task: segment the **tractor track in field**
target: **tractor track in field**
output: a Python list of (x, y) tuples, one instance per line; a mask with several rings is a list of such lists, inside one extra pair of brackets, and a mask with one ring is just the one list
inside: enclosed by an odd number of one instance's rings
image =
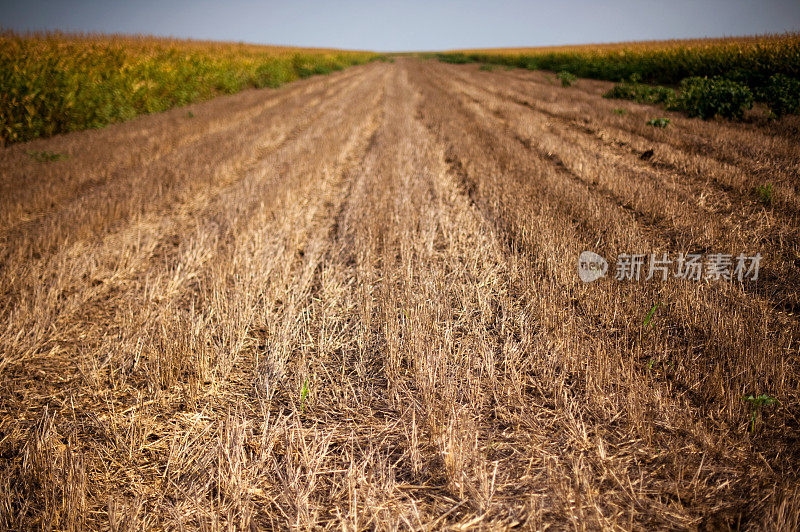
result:
[[(5, 148), (0, 163), (0, 295), (0, 528), (496, 529), (659, 529), (790, 528), (800, 523), (800, 363), (797, 306), (797, 170), (800, 166), (800, 140), (754, 124), (738, 129), (726, 123), (679, 118), (665, 131), (649, 131), (642, 118), (663, 110), (601, 98), (608, 83), (580, 80), (575, 88), (556, 87), (547, 73), (481, 72), (477, 67), (406, 59), (355, 67), (272, 90), (248, 91), (164, 113), (108, 127)], [(766, 258), (760, 283), (657, 281), (578, 280), (575, 261), (583, 249), (614, 259), (619, 253), (760, 252)], [(754, 203), (750, 189), (774, 175), (775, 206)], [(30, 148), (70, 153), (67, 160), (37, 164), (25, 154)], [(754, 412), (741, 396), (767, 394), (781, 402)]]

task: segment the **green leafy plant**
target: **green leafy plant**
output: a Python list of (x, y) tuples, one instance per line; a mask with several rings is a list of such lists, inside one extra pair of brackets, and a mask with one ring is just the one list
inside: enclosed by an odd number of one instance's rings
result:
[(256, 69), (254, 77), (254, 84), (256, 88), (276, 88), (297, 78), (290, 61), (283, 59), (265, 63), (261, 65)]
[(740, 119), (745, 110), (752, 108), (754, 98), (751, 89), (744, 84), (717, 76), (712, 78), (702, 77), (691, 77), (683, 80), (680, 85), (680, 90), (676, 99), (668, 108), (685, 112), (690, 116), (707, 119), (719, 116), (727, 118)]
[(647, 121), (646, 124), (647, 125), (659, 128), (666, 128), (670, 123), (670, 118), (654, 118)]
[(771, 206), (773, 203), (773, 189), (772, 184), (768, 183), (766, 184), (757, 186), (755, 190), (759, 200), (761, 203), (767, 206)]
[(751, 407), (750, 429), (751, 433), (755, 432), (757, 421), (761, 414), (761, 410), (765, 407), (779, 404), (778, 400), (765, 394), (756, 396), (750, 395), (743, 396), (743, 400), (749, 403)]
[(770, 77), (766, 85), (758, 90), (757, 94), (760, 100), (764, 101), (769, 107), (774, 116), (779, 117), (788, 114), (796, 114), (800, 113), (800, 80), (781, 74), (776, 74)]
[(561, 81), (562, 87), (569, 87), (578, 79), (575, 75), (568, 71), (562, 70), (557, 74), (557, 78)]
[(604, 98), (625, 99), (635, 101), (639, 103), (646, 103), (651, 104), (664, 103), (668, 104), (674, 100), (676, 96), (675, 90), (667, 87), (650, 85), (639, 82), (640, 76), (633, 74), (629, 80), (617, 84), (603, 95)]
[(443, 54), (439, 54), (437, 57), (440, 61), (453, 64), (463, 64), (477, 62), (463, 53), (445, 53)]
[(49, 162), (56, 161), (68, 158), (68, 155), (60, 153), (47, 151), (28, 151), (27, 154), (32, 158), (38, 162)]

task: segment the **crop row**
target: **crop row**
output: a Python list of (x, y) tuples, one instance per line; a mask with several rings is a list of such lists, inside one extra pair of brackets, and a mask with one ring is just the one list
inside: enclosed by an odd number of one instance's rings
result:
[(112, 37), (70, 36), (55, 34), (23, 36), (7, 33), (0, 36), (0, 144), (24, 141), (70, 131), (94, 128), (205, 99), (220, 94), (231, 94), (248, 87), (276, 87), (300, 78), (327, 73), (377, 58), (373, 53), (275, 47), (227, 43), (212, 43), (135, 37), (127, 38)]
[[(695, 78), (709, 78), (715, 81), (707, 83), (712, 89), (736, 85), (736, 90), (748, 89), (758, 101), (766, 101), (778, 115), (797, 108), (785, 99), (795, 99), (795, 80), (800, 80), (800, 34), (787, 34), (779, 36), (687, 42), (683, 44), (671, 42), (659, 47), (654, 43), (631, 44), (626, 46), (590, 46), (538, 51), (531, 49), (515, 53), (507, 50), (459, 52), (434, 54), (439, 60), (451, 63), (470, 63), (474, 62), (535, 70), (546, 70), (565, 73), (580, 77), (614, 81), (629, 81), (688, 87), (684, 80), (690, 79), (689, 85), (697, 87), (702, 84)], [(645, 89), (640, 83), (637, 88)]]

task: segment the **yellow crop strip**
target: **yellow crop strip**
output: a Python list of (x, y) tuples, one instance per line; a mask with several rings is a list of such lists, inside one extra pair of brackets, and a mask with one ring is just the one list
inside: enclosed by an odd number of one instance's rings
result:
[(276, 87), (296, 79), (329, 72), (369, 61), (378, 55), (369, 52), (168, 39), (137, 36), (71, 35), (57, 33), (24, 35), (5, 33), (0, 35), (0, 144), (18, 142), (69, 131), (100, 127), (145, 113), (157, 112), (223, 94), (231, 94), (248, 87)]

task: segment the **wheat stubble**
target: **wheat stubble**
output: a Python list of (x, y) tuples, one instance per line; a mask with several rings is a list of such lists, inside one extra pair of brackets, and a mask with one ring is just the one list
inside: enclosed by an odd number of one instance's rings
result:
[[(800, 167), (798, 140), (750, 125), (746, 132), (722, 123), (678, 120), (670, 132), (651, 132), (639, 124), (649, 108), (633, 104), (625, 117), (608, 112), (600, 84), (581, 81), (575, 91), (549, 85), (545, 73), (483, 73), (474, 68), (403, 59), (358, 67), (269, 91), (252, 91), (193, 106), (192, 126), (176, 112), (36, 143), (71, 152), (72, 158), (40, 168), (14, 146), (4, 152), (1, 287), (0, 518), (3, 527), (122, 529), (314, 528), (749, 529), (798, 527), (798, 376), (796, 168)], [(585, 248), (613, 257), (619, 252), (759, 251), (768, 258), (760, 284), (579, 282), (575, 270), (576, 255)], [(751, 199), (748, 182), (772, 174), (776, 187), (776, 206), (767, 209)], [(761, 414), (752, 434), (744, 393), (768, 393), (781, 401)], [(661, 302), (654, 328), (641, 327), (646, 311)]]

